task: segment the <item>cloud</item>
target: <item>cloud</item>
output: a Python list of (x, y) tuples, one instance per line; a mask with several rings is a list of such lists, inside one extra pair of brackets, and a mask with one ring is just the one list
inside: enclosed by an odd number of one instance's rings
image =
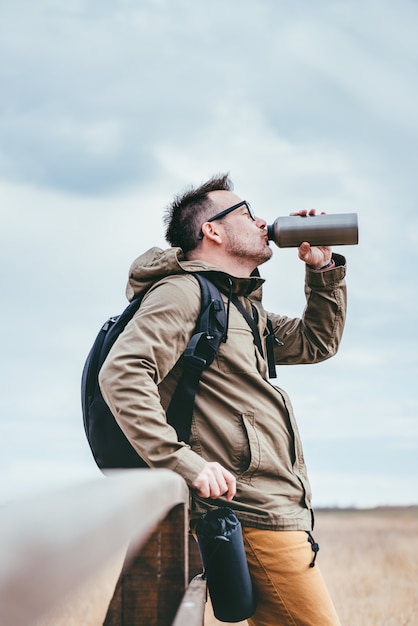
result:
[[(160, 170), (154, 146), (167, 143), (174, 152), (186, 141), (199, 157), (211, 128), (223, 130), (222, 143), (230, 143), (229, 125), (248, 132), (254, 123), (263, 125), (279, 143), (292, 143), (296, 153), (302, 155), (307, 143), (331, 152), (347, 141), (358, 158), (380, 161), (383, 155), (371, 145), (397, 141), (392, 132), (401, 125), (416, 129), (414, 65), (415, 50), (405, 46), (400, 26), (388, 38), (389, 18), (405, 28), (405, 20), (393, 15), (387, 2), (380, 11), (378, 31), (365, 27), (373, 13), (373, 4), (366, 1), (360, 13), (370, 17), (354, 19), (343, 3), (302, 4), (303, 13), (283, 2), (212, 4), (210, 9), (183, 3), (103, 3), (99, 9), (88, 2), (79, 2), (71, 9), (50, 0), (33, 4), (21, 1), (2, 10), (4, 23), (11, 23), (1, 47), (9, 69), (3, 75), (4, 98), (0, 133), (3, 148), (1, 157), (3, 177), (84, 194), (106, 193), (149, 180)], [(411, 17), (414, 8), (405, 2)], [(315, 174), (306, 183), (313, 186)]]

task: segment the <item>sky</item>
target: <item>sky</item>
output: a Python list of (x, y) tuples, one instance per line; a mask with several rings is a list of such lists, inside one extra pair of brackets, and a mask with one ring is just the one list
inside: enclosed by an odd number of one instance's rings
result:
[[(219, 172), (229, 172), (238, 195), (250, 201), (257, 214), (271, 223), (278, 216), (310, 207), (329, 213), (358, 213), (360, 245), (335, 248), (347, 257), (348, 317), (341, 347), (336, 357), (319, 365), (278, 367), (278, 382), (292, 398), (301, 434), (316, 506), (364, 507), (418, 504), (418, 407), (417, 268), (418, 4), (415, 0), (236, 0), (207, 2), (179, 0), (36, 0), (16, 0), (0, 4), (0, 269), (1, 275), (0, 504), (42, 491), (100, 477), (83, 432), (79, 383), (85, 358), (103, 321), (124, 309), (127, 272), (134, 258), (152, 246), (166, 247), (162, 218), (165, 207), (178, 192)], [(274, 249), (273, 259), (263, 266), (265, 309), (293, 316), (302, 315), (304, 269), (295, 249)]]

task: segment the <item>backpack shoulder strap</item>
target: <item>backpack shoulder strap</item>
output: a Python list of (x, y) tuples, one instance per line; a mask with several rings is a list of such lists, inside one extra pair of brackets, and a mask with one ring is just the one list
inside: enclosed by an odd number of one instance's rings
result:
[(183, 373), (177, 386), (167, 411), (167, 422), (176, 429), (180, 441), (188, 442), (189, 438), (195, 398), (203, 371), (213, 362), (221, 343), (226, 337), (226, 313), (224, 303), (219, 291), (204, 274), (194, 274), (199, 283), (201, 291), (201, 310), (197, 320), (194, 332), (182, 356)]
[[(255, 344), (262, 358), (264, 358), (264, 352), (262, 346), (261, 339), (257, 325), (258, 321), (258, 313), (256, 308), (252, 303), (251, 306), (253, 316), (250, 315), (242, 304), (237, 296), (233, 293), (231, 300), (247, 322), (252, 332)], [(267, 361), (269, 376), (269, 378), (276, 378), (277, 376), (275, 364), (274, 349), (275, 345), (282, 343), (275, 338), (273, 327), (271, 320), (267, 316), (267, 324), (268, 334), (266, 337)]]

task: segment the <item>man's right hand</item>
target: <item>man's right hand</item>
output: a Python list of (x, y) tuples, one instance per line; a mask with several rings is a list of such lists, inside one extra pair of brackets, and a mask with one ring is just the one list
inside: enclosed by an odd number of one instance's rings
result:
[(234, 476), (220, 464), (216, 462), (208, 462), (194, 480), (190, 486), (196, 491), (198, 496), (204, 498), (217, 498), (223, 495), (228, 501), (232, 500), (236, 492), (236, 480)]

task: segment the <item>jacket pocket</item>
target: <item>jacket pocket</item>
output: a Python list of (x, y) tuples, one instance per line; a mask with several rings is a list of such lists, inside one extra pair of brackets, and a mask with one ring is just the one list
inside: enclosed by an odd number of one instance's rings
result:
[(257, 471), (260, 465), (260, 443), (256, 428), (255, 427), (255, 416), (253, 412), (241, 413), (242, 426), (246, 437), (248, 449), (248, 454), (246, 466), (241, 468), (241, 472), (238, 477), (241, 482), (250, 483), (254, 473)]

